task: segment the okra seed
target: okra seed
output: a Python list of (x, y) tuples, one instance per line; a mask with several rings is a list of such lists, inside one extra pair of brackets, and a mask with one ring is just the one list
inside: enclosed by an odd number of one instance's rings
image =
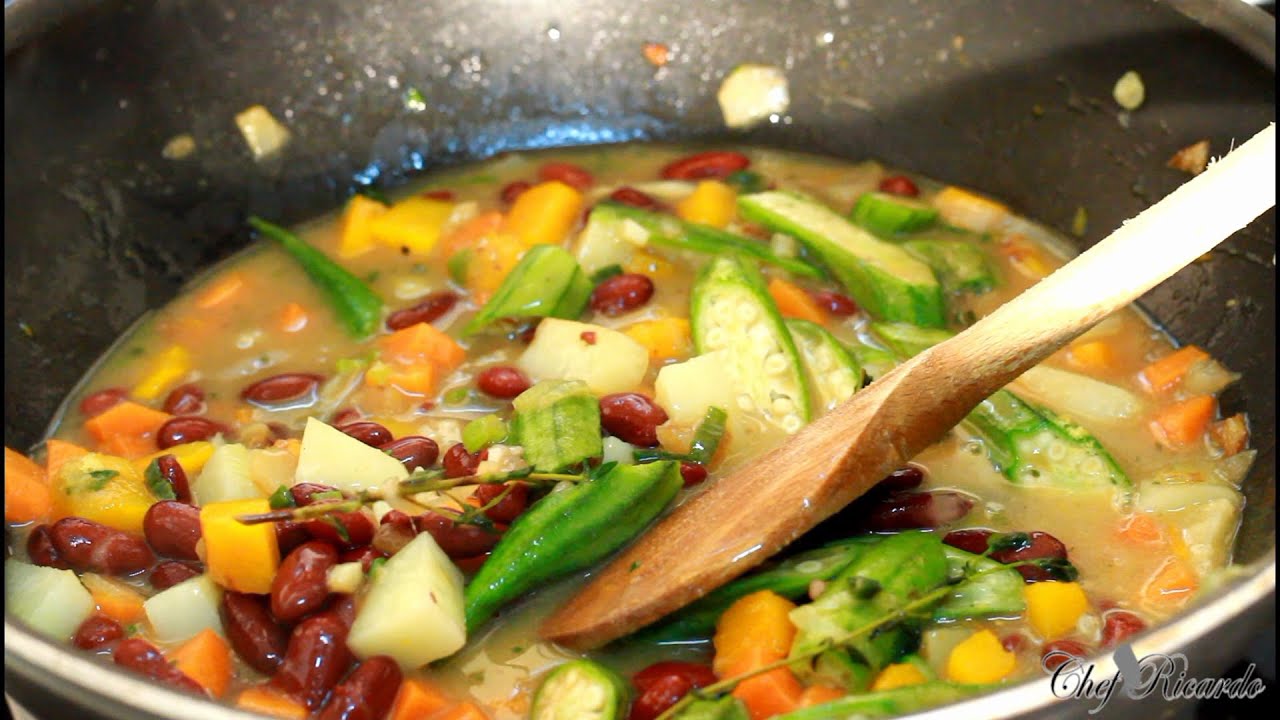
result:
[(783, 419), (782, 426), (785, 431), (789, 433), (793, 433), (799, 430), (803, 424), (802, 420), (796, 415), (788, 415)]
[(795, 409), (795, 404), (788, 398), (777, 398), (771, 404), (771, 410), (775, 415), (782, 416), (786, 415)]
[(742, 322), (747, 323), (754, 321), (757, 317), (757, 311), (755, 305), (749, 304), (741, 304), (737, 310), (737, 316)]
[(1068, 451), (1065, 443), (1058, 441), (1054, 441), (1048, 447), (1048, 456), (1051, 461), (1062, 461), (1066, 456)]
[(729, 302), (721, 301), (713, 305), (713, 312), (717, 321), (721, 324), (727, 324), (732, 322), (734, 318), (733, 307)]
[(750, 395), (746, 393), (738, 394), (737, 401), (739, 407), (744, 410), (750, 410), (755, 406)]
[(705, 339), (705, 343), (708, 348), (712, 350), (720, 349), (726, 346), (727, 342), (727, 333), (722, 327), (713, 327), (707, 333)]
[(764, 368), (767, 374), (772, 375), (777, 375), (786, 371), (789, 365), (782, 353), (775, 353), (768, 356), (764, 364)]

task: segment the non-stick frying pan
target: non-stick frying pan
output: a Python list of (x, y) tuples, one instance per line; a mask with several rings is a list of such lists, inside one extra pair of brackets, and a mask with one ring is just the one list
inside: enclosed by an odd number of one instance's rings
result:
[[(770, 145), (859, 159), (872, 156), (1005, 198), (1020, 212), (1065, 229), (1080, 206), (1090, 218), (1082, 244), (1096, 240), (1185, 179), (1164, 162), (1175, 150), (1206, 137), (1218, 154), (1274, 119), (1274, 19), (1238, 0), (994, 0), (682, 2), (667, 0), (370, 0), (139, 0), (132, 2), (5, 0), (5, 444), (24, 448), (38, 441), (59, 403), (98, 355), (143, 312), (170, 299), (197, 268), (232, 253), (248, 240), (241, 221), (249, 212), (293, 222), (337, 206), (356, 185), (392, 186), (424, 170), (517, 149), (638, 140), (699, 140)], [(1260, 457), (1244, 488), (1248, 501), (1236, 555), (1250, 573), (1139, 643), (1139, 649), (1186, 652), (1193, 676), (1214, 677), (1259, 631), (1273, 634), (1275, 533), (1275, 213), (1269, 213), (1217, 251), (1145, 297), (1142, 303), (1180, 340), (1200, 344), (1244, 375), (1223, 409), (1248, 411)], [(39, 639), (6, 620), (5, 680), (8, 691), (43, 717), (231, 717), (232, 712), (179, 695)], [(742, 134), (724, 130), (714, 96), (720, 77), (741, 62), (765, 62), (786, 69), (793, 99), (787, 117)], [(236, 112), (261, 102), (290, 127), (295, 138), (279, 163), (254, 163), (231, 121)], [(1052, 702), (1046, 681), (1034, 680), (969, 705), (972, 717), (1084, 714), (1087, 702)], [(1145, 106), (1123, 118), (1109, 95), (1116, 78), (1129, 69), (1140, 71), (1148, 92)], [(162, 146), (181, 132), (193, 134), (200, 149), (187, 161), (164, 160)], [(667, 43), (673, 60), (659, 71), (641, 57), (644, 42)], [(412, 109), (404, 100), (411, 87), (424, 96), (426, 109)], [(1141, 712), (1157, 715), (1171, 706), (1157, 702)], [(1136, 711), (1114, 700), (1109, 712)]]

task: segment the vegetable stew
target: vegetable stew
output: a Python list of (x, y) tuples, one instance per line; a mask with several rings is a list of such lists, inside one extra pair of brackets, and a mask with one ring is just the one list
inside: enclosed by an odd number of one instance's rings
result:
[(538, 640), (536, 625), (588, 572), (674, 506), (842, 402), (904, 359), (964, 328), (1062, 264), (1066, 247), (1054, 233), (982, 194), (869, 162), (851, 163), (776, 151), (632, 146), (506, 157), (438, 174), (393, 201), (371, 192), (352, 196), (341, 213), (289, 230), (261, 217), (248, 220), (261, 241), (212, 270), (125, 336), (84, 381), (43, 445), (26, 454), (5, 448), (6, 604), (33, 629), (170, 686), (274, 717), (472, 720), (885, 717), (963, 698), (1112, 646), (1176, 613), (1228, 571), (1243, 500), (1238, 488), (1253, 459), (1246, 416), (1222, 412), (1217, 396), (1238, 378), (1198, 346), (1178, 347), (1136, 309), (1117, 313), (977, 407), (953, 432), (772, 562), (589, 658)]

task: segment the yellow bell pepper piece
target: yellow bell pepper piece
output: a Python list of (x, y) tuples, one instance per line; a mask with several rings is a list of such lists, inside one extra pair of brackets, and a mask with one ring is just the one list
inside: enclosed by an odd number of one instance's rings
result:
[(357, 194), (351, 197), (344, 210), (340, 225), (340, 240), (338, 253), (341, 258), (355, 257), (372, 249), (375, 243), (372, 225), (373, 221), (387, 212), (387, 206), (366, 196)]
[(693, 193), (678, 202), (675, 209), (678, 216), (687, 221), (723, 229), (734, 216), (736, 208), (736, 193), (733, 188), (722, 182), (715, 180), (703, 180), (698, 183)]
[(418, 255), (426, 255), (434, 248), (441, 235), (441, 231), (455, 208), (451, 202), (419, 196), (413, 196), (397, 203), (370, 221), (370, 232), (377, 241), (394, 248), (408, 248), (411, 253)]
[(870, 688), (871, 692), (875, 692), (924, 683), (928, 679), (921, 670), (911, 663), (897, 663), (886, 666), (875, 678)]
[(662, 281), (669, 280), (675, 276), (675, 268), (673, 264), (662, 258), (642, 250), (637, 250), (624, 266), (624, 270), (629, 273), (643, 274), (656, 281)]
[(210, 503), (200, 509), (200, 518), (207, 573), (219, 585), (231, 591), (256, 594), (268, 594), (279, 565), (280, 556), (273, 523), (241, 524), (236, 518), (242, 515), (270, 512), (269, 501), (265, 498), (248, 499)]
[(626, 328), (624, 333), (644, 346), (649, 351), (650, 361), (678, 360), (690, 357), (693, 352), (689, 319), (682, 318), (662, 318), (638, 322)]
[(737, 665), (741, 659), (763, 650), (768, 657), (764, 663), (784, 658), (788, 653), (797, 630), (789, 617), (789, 612), (796, 607), (792, 602), (771, 591), (763, 590), (739, 598), (719, 618), (713, 641), (715, 652), (712, 669), (723, 677), (730, 667)]
[(52, 483), (56, 517), (78, 516), (130, 533), (143, 534), (143, 517), (156, 499), (146, 487), (142, 474), (125, 458), (98, 453), (89, 453), (63, 465)]
[(1077, 583), (1061, 582), (1039, 582), (1028, 585), (1024, 588), (1026, 603), (1026, 617), (1033, 629), (1046, 641), (1056, 640), (1068, 634), (1075, 628), (1080, 617), (1087, 611), (1089, 604), (1085, 593)]
[(132, 395), (140, 400), (149, 401), (154, 400), (190, 371), (192, 364), (189, 351), (181, 345), (173, 345), (161, 352), (152, 359), (144, 376), (133, 389)]
[(559, 244), (579, 218), (583, 203), (582, 195), (573, 187), (558, 181), (548, 181), (533, 186), (518, 196), (506, 218), (506, 228), (517, 237), (528, 247), (539, 244)]
[(145, 472), (147, 467), (157, 458), (170, 454), (174, 455), (188, 478), (192, 479), (200, 472), (215, 450), (214, 445), (208, 441), (194, 441), (174, 446), (133, 460), (134, 466), (140, 474)]
[(947, 186), (933, 198), (933, 204), (939, 211), (943, 219), (950, 224), (980, 232), (988, 232), (1004, 221), (1010, 212), (1008, 207), (994, 200), (955, 186)]
[(1003, 647), (998, 637), (990, 630), (982, 630), (975, 633), (954, 647), (947, 659), (946, 671), (948, 679), (962, 683), (992, 683), (1006, 678), (1016, 667), (1016, 655)]

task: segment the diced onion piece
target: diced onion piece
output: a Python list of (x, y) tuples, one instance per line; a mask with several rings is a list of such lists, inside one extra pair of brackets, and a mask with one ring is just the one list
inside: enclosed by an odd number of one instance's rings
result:
[(249, 450), (244, 445), (234, 443), (224, 445), (216, 449), (198, 476), (193, 480), (191, 489), (200, 505), (235, 500), (265, 497), (269, 492), (262, 489), (253, 480)]
[(179, 583), (153, 596), (144, 602), (144, 608), (156, 641), (166, 644), (182, 642), (209, 628), (222, 635), (223, 629), (219, 613), (222, 590), (209, 575), (202, 575)]
[(278, 152), (288, 143), (291, 137), (290, 131), (283, 125), (262, 105), (253, 105), (235, 116), (235, 122), (241, 133), (255, 160), (261, 160)]
[(731, 128), (747, 128), (773, 116), (780, 115), (788, 110), (790, 99), (787, 78), (782, 70), (771, 66), (744, 64), (732, 70), (722, 83), (717, 96), (726, 125)]
[(65, 641), (94, 610), (95, 604), (91, 595), (72, 571), (34, 565), (9, 558), (5, 562), (4, 583), (6, 610), (40, 633), (54, 639)]
[(361, 561), (342, 563), (332, 566), (326, 575), (326, 585), (330, 592), (344, 594), (354, 594), (359, 590), (364, 581), (364, 574)]
[[(549, 379), (581, 380), (586, 383), (593, 393), (601, 395), (632, 390), (640, 384), (649, 367), (649, 354), (646, 348), (623, 333), (597, 325), (555, 318), (546, 318), (540, 322), (535, 338), (517, 361), (517, 366), (536, 382)], [(594, 333), (594, 342), (589, 342), (583, 339), (584, 333)]]
[(1131, 70), (1123, 74), (1117, 81), (1113, 89), (1113, 97), (1117, 103), (1126, 110), (1131, 111), (1138, 109), (1143, 103), (1145, 98), (1145, 88), (1141, 76), (1135, 71)]
[(1235, 382), (1240, 378), (1239, 374), (1230, 371), (1212, 358), (1206, 358), (1191, 365), (1183, 380), (1183, 389), (1188, 393), (1194, 395), (1214, 395)]
[(1247, 476), (1257, 455), (1257, 449), (1250, 449), (1227, 457), (1217, 462), (1214, 468), (1214, 474), (1218, 479), (1235, 487), (1239, 487)]
[(602, 463), (616, 462), (621, 465), (630, 465), (635, 464), (635, 460), (634, 456), (635, 446), (632, 445), (618, 438), (610, 436), (603, 439), (603, 448)]

